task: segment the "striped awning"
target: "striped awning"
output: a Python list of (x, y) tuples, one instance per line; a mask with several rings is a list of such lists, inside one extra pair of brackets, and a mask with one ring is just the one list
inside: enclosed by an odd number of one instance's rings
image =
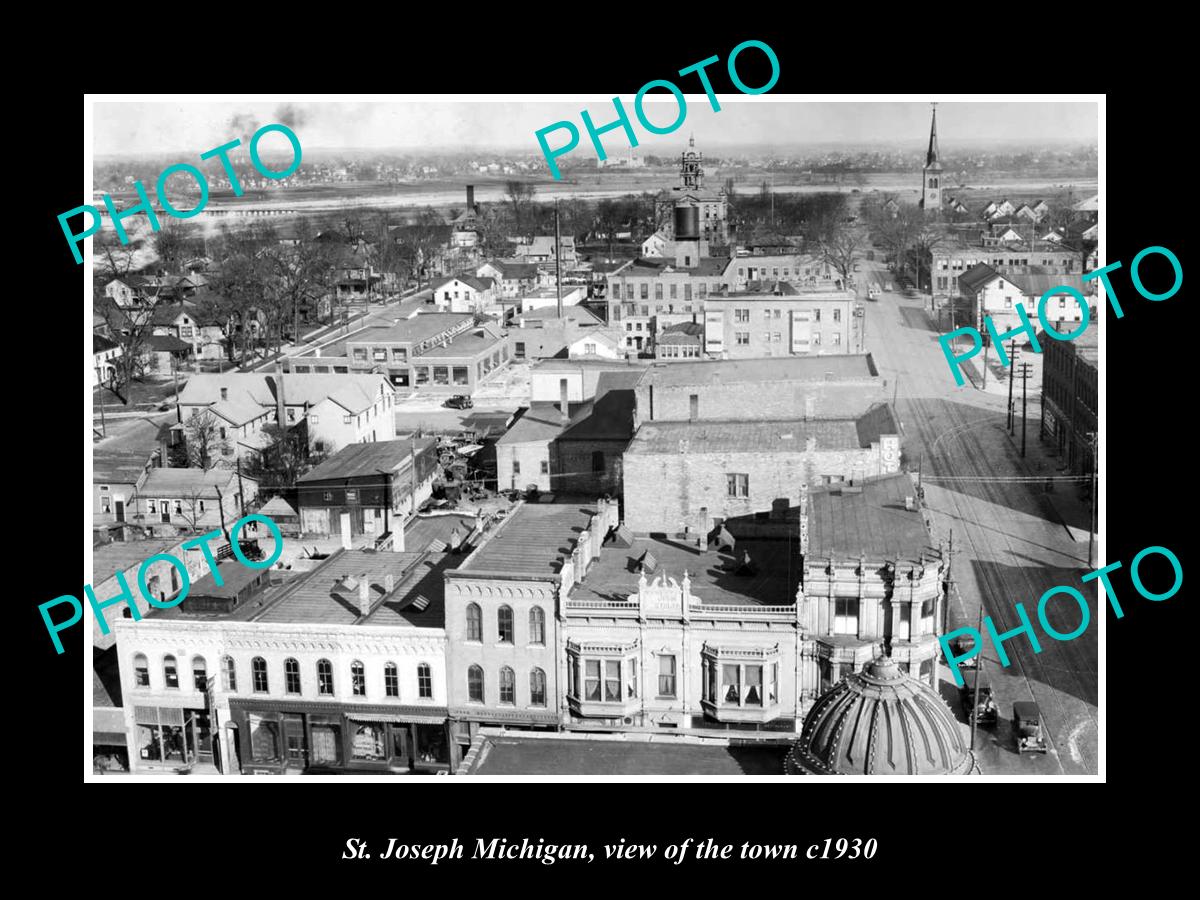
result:
[(345, 717), (352, 721), (360, 722), (402, 724), (423, 724), (442, 725), (446, 723), (447, 719), (445, 715), (400, 714), (354, 713), (348, 712)]

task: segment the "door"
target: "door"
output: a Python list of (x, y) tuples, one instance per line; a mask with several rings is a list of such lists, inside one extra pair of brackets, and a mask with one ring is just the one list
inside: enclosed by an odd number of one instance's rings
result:
[(160, 519), (162, 523), (170, 524), (170, 508), (169, 501), (164, 500), (160, 502)]
[(283, 718), (284, 741), (285, 749), (285, 766), (291, 770), (302, 770), (307, 767), (308, 753), (303, 717), (296, 715), (288, 715)]
[(114, 498), (114, 507), (115, 521), (121, 523), (125, 521), (125, 507), (124, 500), (120, 498)]

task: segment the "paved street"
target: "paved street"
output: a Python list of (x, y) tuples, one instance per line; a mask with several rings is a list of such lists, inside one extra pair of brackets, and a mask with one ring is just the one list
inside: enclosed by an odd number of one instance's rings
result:
[[(1043, 492), (1046, 478), (1058, 474), (1043, 452), (1031, 452), (1026, 462), (1019, 457), (1020, 423), (1015, 444), (1006, 431), (1006, 395), (956, 386), (922, 299), (888, 293), (866, 302), (866, 343), (891, 391), (898, 385), (898, 411), (904, 425), (904, 457), (914, 471), (920, 465), (937, 541), (947, 540), (953, 528), (954, 554), (953, 574), (962, 597), (950, 609), (950, 629), (976, 625), (980, 600), (1001, 633), (1020, 625), (1014, 605), (1021, 602), (1032, 621), (1043, 652), (1035, 655), (1024, 633), (1005, 643), (1011, 663), (1003, 669), (989, 639), (982, 656), (1000, 707), (1001, 719), (995, 730), (980, 729), (979, 764), (985, 773), (1095, 774), (1097, 770), (1098, 618), (1093, 591), (1078, 580), (1089, 568), (1086, 530), (1073, 535)], [(1036, 604), (1044, 591), (1057, 584), (1078, 587), (1092, 604), (1092, 621), (1083, 636), (1064, 643), (1048, 638), (1037, 623)], [(1017, 756), (1011, 730), (1012, 702), (1032, 699), (1040, 705), (1051, 752)], [(1079, 612), (1069, 597), (1059, 597), (1048, 608), (1048, 617), (1058, 632), (1072, 632), (1079, 624)], [(1068, 510), (1078, 506), (1076, 484), (1057, 480), (1054, 494)], [(1038, 406), (1030, 402), (1029, 444), (1037, 444)], [(942, 694), (958, 712), (958, 692), (952, 681), (942, 681)], [(862, 262), (861, 284), (870, 276), (887, 280), (886, 270), (875, 276), (866, 269), (885, 270), (881, 264)], [(1031, 402), (1040, 390), (1040, 379), (1029, 384)]]

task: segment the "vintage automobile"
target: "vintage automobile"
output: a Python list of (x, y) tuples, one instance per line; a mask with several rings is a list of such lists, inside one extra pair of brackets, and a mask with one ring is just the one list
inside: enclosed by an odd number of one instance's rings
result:
[[(989, 727), (996, 724), (998, 717), (998, 709), (992, 689), (984, 672), (978, 669), (962, 672), (964, 683), (960, 689), (960, 698), (963, 711), (970, 723), (975, 715), (979, 725)], [(977, 681), (979, 691), (978, 704), (975, 703), (975, 693)]]
[(1040, 711), (1036, 703), (1028, 701), (1020, 701), (1013, 704), (1013, 730), (1019, 755), (1025, 752), (1039, 752), (1046, 753), (1048, 749), (1041, 723)]
[(974, 669), (977, 665), (977, 657), (973, 657), (966, 659), (961, 658), (970, 651), (974, 646), (974, 639), (967, 635), (959, 635), (950, 642), (955, 657), (960, 659), (958, 666), (960, 670)]
[(473, 407), (473, 400), (468, 395), (454, 395), (444, 402), (443, 406), (459, 409), (467, 409)]

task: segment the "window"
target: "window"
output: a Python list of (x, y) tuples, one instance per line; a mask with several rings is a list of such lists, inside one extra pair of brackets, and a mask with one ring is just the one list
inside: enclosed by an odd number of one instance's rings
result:
[(894, 608), (895, 616), (893, 626), (893, 639), (907, 641), (911, 639), (911, 620), (912, 608), (911, 604), (898, 601), (894, 601)]
[(418, 693), (420, 698), (427, 699), (432, 699), (433, 693), (431, 665), (424, 663), (419, 663), (417, 669)]
[(195, 656), (192, 661), (193, 683), (195, 690), (203, 692), (207, 689), (207, 670), (206, 661), (203, 656)]
[(530, 674), (530, 706), (546, 706), (546, 679), (545, 672), (540, 668), (534, 668)]
[(500, 704), (515, 704), (515, 676), (514, 671), (509, 667), (505, 666), (500, 669), (499, 678)]
[(600, 683), (601, 661), (589, 659), (585, 661), (584, 681), (585, 699), (591, 701), (599, 701), (601, 697), (600, 692)]
[(813, 321), (817, 322), (821, 321), (821, 312), (820, 308), (813, 309)]
[(518, 475), (521, 473), (520, 464), (519, 460), (514, 459), (512, 463), (512, 475)]
[(318, 660), (317, 668), (318, 682), (318, 694), (332, 696), (334, 692), (333, 670), (330, 661), (326, 659)]
[(357, 660), (351, 663), (352, 689), (352, 693), (356, 696), (366, 696), (365, 668), (362, 662)]
[(858, 635), (859, 600), (855, 597), (840, 597), (836, 599), (834, 634)]
[(772, 341), (777, 343), (781, 341), (781, 332), (774, 332), (772, 335)]
[(323, 493), (323, 501), (332, 501), (332, 492), (327, 491)]
[(166, 688), (178, 689), (179, 685), (176, 658), (172, 655), (166, 655), (163, 660), (164, 682)]
[(467, 604), (466, 611), (466, 640), (478, 642), (482, 642), (482, 615), (480, 606), (474, 602)]
[(252, 661), (252, 679), (254, 692), (259, 693), (267, 693), (269, 689), (268, 677), (266, 660), (261, 657), (254, 657)]
[(833, 322), (841, 322), (841, 309), (833, 309)]
[(392, 348), (392, 360), (395, 362), (400, 362), (402, 363), (407, 362), (407, 349), (403, 348)]
[(814, 331), (811, 336), (812, 338), (812, 344), (815, 346), (819, 346), (821, 343), (821, 331)]
[(480, 703), (484, 702), (484, 676), (482, 668), (477, 665), (471, 665), (467, 673), (468, 689), (468, 696), (470, 701)]
[(645, 300), (649, 299), (649, 282), (642, 282), (640, 285), (640, 299)]
[(387, 352), (386, 348), (377, 348), (372, 348), (372, 357), (373, 361), (382, 362), (387, 362)]
[(663, 290), (663, 286), (661, 282), (656, 282), (654, 286), (654, 299), (660, 301), (664, 299)]
[(150, 683), (147, 657), (140, 653), (135, 655), (133, 660), (134, 676), (134, 682), (136, 687), (149, 687)]
[(720, 667), (721, 671), (720, 694), (723, 703), (731, 703), (740, 705), (741, 687), (741, 666), (734, 664), (725, 664)]
[(439, 385), (447, 385), (450, 383), (449, 368), (445, 366), (433, 366), (433, 383)]
[(544, 475), (549, 474), (549, 464), (548, 460), (540, 460), (540, 473)]
[(658, 659), (659, 672), (658, 685), (658, 697), (676, 697), (676, 659), (674, 655), (660, 655)]
[(734, 311), (736, 323), (746, 323), (750, 321), (750, 309), (735, 309)]
[(357, 501), (357, 491), (353, 489), (347, 489), (345, 492), (345, 498), (347, 502)]
[(677, 289), (678, 285), (672, 282), (669, 287), (669, 298), (673, 300), (677, 299)]
[(224, 657), (222, 670), (223, 676), (223, 686), (226, 691), (233, 692), (238, 692), (237, 681), (236, 664), (231, 656)]
[(735, 332), (735, 342), (739, 345), (749, 345), (750, 341), (750, 334), (747, 332)]
[(344, 424), (350, 424), (353, 418), (349, 415), (344, 415), (343, 420)]
[(453, 375), (453, 383), (456, 385), (469, 385), (469, 371), (467, 367), (453, 367), (452, 373)]
[(835, 332), (832, 336), (832, 345), (841, 345), (841, 332)]
[(534, 606), (530, 609), (529, 618), (529, 644), (545, 645), (545, 619), (544, 612), (540, 606)]
[(591, 460), (591, 469), (593, 473), (601, 473), (605, 471), (605, 456), (604, 452), (600, 450), (592, 451)]
[(526, 354), (526, 349), (525, 342), (515, 342), (514, 358), (519, 359), (524, 359)]
[(284, 668), (285, 670), (285, 692), (289, 694), (301, 694), (300, 666), (297, 660), (293, 658), (289, 658), (285, 660)]
[(506, 605), (502, 605), (498, 611), (498, 641), (501, 643), (514, 643), (514, 625), (513, 612), (512, 608)]
[(605, 674), (605, 684), (604, 682), (605, 693), (604, 697), (606, 701), (613, 702), (617, 702), (621, 700), (620, 660), (604, 660)]
[(730, 473), (726, 475), (728, 496), (733, 497), (748, 497), (748, 473)]
[(637, 662), (635, 658), (630, 658), (625, 661), (625, 671), (626, 693), (627, 698), (635, 700), (638, 696), (637, 667)]
[(399, 697), (398, 670), (396, 664), (389, 662), (384, 666), (385, 693), (387, 697)]

